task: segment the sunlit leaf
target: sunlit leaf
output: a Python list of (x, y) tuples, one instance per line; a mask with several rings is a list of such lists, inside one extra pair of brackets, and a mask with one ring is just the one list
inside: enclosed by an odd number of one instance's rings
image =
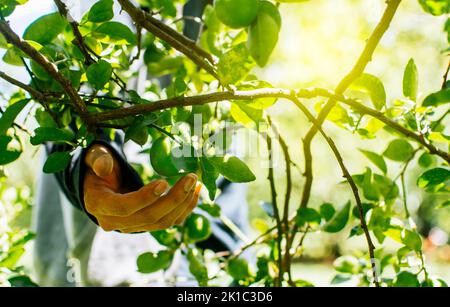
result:
[(380, 79), (375, 76), (370, 74), (364, 73), (356, 80), (355, 80), (351, 86), (352, 89), (364, 92), (366, 92), (370, 97), (374, 106), (377, 110), (381, 110), (386, 104), (386, 92), (383, 84)]
[(390, 142), (387, 148), (383, 154), (386, 157), (391, 160), (400, 162), (405, 161), (411, 158), (413, 153), (414, 149), (411, 144), (407, 141), (403, 139), (397, 139), (391, 142)]
[(434, 191), (445, 191), (445, 190), (449, 191), (450, 171), (444, 168), (435, 168), (425, 172), (419, 177), (417, 181), (417, 185), (421, 188)]
[(67, 24), (67, 21), (57, 12), (42, 16), (29, 25), (23, 35), (24, 40), (29, 40), (37, 42), (43, 45), (51, 42), (63, 31)]
[(243, 161), (236, 157), (227, 155), (224, 157), (212, 157), (208, 158), (212, 165), (226, 178), (232, 182), (242, 183), (254, 181), (256, 178), (255, 176), (249, 168)]
[(151, 273), (167, 269), (170, 265), (172, 261), (173, 255), (170, 251), (161, 251), (157, 253), (145, 253), (140, 255), (137, 259), (137, 267), (139, 272), (144, 273)]
[(362, 153), (372, 162), (385, 174), (387, 173), (387, 166), (385, 161), (384, 158), (376, 153), (369, 151), (361, 149), (358, 150)]
[(405, 69), (403, 79), (403, 92), (404, 96), (409, 98), (414, 101), (416, 101), (418, 90), (418, 74), (417, 67), (413, 59), (410, 59)]

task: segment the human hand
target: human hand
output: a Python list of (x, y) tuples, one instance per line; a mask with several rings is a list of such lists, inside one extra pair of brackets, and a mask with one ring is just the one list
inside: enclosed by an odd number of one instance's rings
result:
[(168, 193), (164, 194), (169, 189), (169, 184), (164, 180), (156, 180), (135, 191), (130, 191), (122, 181), (119, 163), (107, 147), (97, 144), (90, 147), (85, 159), (87, 169), (84, 180), (84, 201), (86, 211), (96, 218), (101, 228), (107, 231), (117, 230), (124, 233), (162, 230), (182, 223), (197, 205), (201, 186), (197, 184), (198, 177), (194, 174), (190, 174), (182, 178), (172, 187)]

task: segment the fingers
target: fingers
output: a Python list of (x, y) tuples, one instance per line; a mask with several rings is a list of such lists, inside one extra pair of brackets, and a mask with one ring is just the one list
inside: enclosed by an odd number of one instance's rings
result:
[(186, 218), (196, 207), (199, 199), (201, 189), (202, 185), (199, 185), (193, 189), (194, 193), (186, 202), (187, 207), (181, 206), (171, 212), (166, 216), (156, 223), (142, 226), (120, 229), (121, 232), (125, 233), (148, 232), (170, 228), (170, 227), (181, 224)]
[(109, 176), (113, 172), (114, 166), (114, 159), (111, 153), (105, 146), (96, 144), (90, 147), (86, 156), (85, 161), (88, 167), (92, 169), (93, 171), (98, 177), (103, 178)]
[(198, 185), (195, 191), (193, 200), (191, 202), (186, 210), (176, 219), (175, 224), (178, 225), (182, 224), (188, 216), (189, 215), (190, 215), (195, 208), (197, 206), (202, 186), (200, 185)]
[(85, 189), (84, 198), (86, 210), (91, 214), (95, 216), (99, 215), (121, 217), (128, 217), (158, 201), (163, 193), (168, 189), (169, 185), (165, 180), (158, 180), (148, 184), (134, 192), (124, 194), (116, 193), (110, 189), (103, 187), (95, 186), (88, 187)]
[(182, 213), (186, 211), (186, 209), (191, 203), (195, 197), (195, 187), (192, 191), (193, 193), (186, 199), (184, 204), (178, 207), (172, 211), (155, 223), (151, 224), (143, 225), (135, 227), (120, 229), (121, 232), (126, 233), (142, 232), (149, 231), (153, 231), (167, 229), (175, 225), (176, 220)]
[[(176, 209), (178, 209), (177, 217), (188, 208), (191, 203), (197, 181), (197, 175), (191, 174), (179, 180), (167, 195), (161, 197), (155, 202), (141, 210), (129, 216), (125, 217), (102, 215), (96, 215), (101, 227), (106, 230), (126, 229), (148, 225), (157, 223), (167, 215)], [(163, 225), (162, 229), (170, 227), (171, 226)], [(176, 217), (174, 219), (175, 222)]]

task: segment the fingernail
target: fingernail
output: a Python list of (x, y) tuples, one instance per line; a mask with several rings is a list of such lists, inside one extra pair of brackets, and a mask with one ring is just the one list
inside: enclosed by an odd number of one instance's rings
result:
[(191, 174), (186, 177), (186, 181), (184, 187), (185, 192), (187, 193), (193, 188), (197, 181), (197, 176), (195, 174)]
[(166, 190), (166, 184), (163, 182), (158, 183), (157, 185), (154, 189), (154, 194), (157, 196), (159, 196), (163, 194)]

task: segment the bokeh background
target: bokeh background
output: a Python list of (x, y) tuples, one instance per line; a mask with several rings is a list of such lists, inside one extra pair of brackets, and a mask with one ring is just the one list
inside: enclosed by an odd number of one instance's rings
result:
[[(366, 40), (378, 21), (385, 7), (385, 0), (312, 0), (308, 2), (281, 6), (283, 24), (279, 43), (268, 66), (263, 69), (256, 69), (255, 73), (275, 86), (288, 88), (321, 87), (333, 89), (344, 75), (350, 70), (364, 46)], [(414, 58), (419, 71), (419, 90), (422, 97), (440, 88), (448, 59), (443, 51), (447, 46), (447, 39), (443, 29), (446, 17), (434, 17), (423, 12), (416, 0), (409, 0), (402, 3), (390, 29), (382, 40), (366, 71), (377, 76), (383, 81), (390, 101), (402, 97), (402, 83), (403, 71), (409, 59)], [(416, 187), (415, 181), (422, 170), (413, 163), (407, 175), (408, 202), (415, 221), (425, 238), (425, 253), (430, 273), (436, 273), (450, 283), (450, 249), (448, 236), (450, 232), (450, 208), (436, 209), (438, 201)], [(3, 197), (0, 201), (0, 248), (2, 243), (2, 231), (9, 228), (30, 228), (34, 191), (41, 165), (40, 152), (35, 148), (28, 148), (18, 161), (4, 169), (8, 176), (6, 181), (1, 183)], [(329, 285), (334, 274), (332, 266), (333, 260), (342, 253), (352, 253), (365, 247), (365, 243), (359, 239), (346, 240), (349, 231), (336, 235), (310, 234), (305, 241), (305, 253), (295, 264), (295, 275), (318, 285)], [(352, 197), (347, 185), (341, 184), (341, 171), (327, 146), (319, 135), (313, 143), (314, 161), (314, 182), (310, 204), (314, 207), (326, 202), (342, 205)], [(310, 126), (305, 118), (297, 109), (286, 102), (281, 101), (268, 110), (290, 147), (294, 160), (301, 169), (294, 171), (293, 208), (299, 201), (303, 181), (301, 170), (303, 163), (301, 139)], [(374, 140), (362, 140), (359, 136), (338, 128), (331, 123), (325, 123), (326, 131), (334, 138), (352, 173), (362, 173), (369, 163), (357, 149), (361, 148), (382, 152), (392, 137), (381, 131)], [(268, 219), (260, 203), (270, 199), (265, 167), (254, 157), (248, 160), (258, 179), (250, 184), (248, 197), (250, 217), (256, 235), (261, 222)], [(55, 11), (52, 0), (30, 0), (28, 4), (18, 7), (11, 19), (12, 28), (21, 34), (29, 22), (46, 13)], [(27, 80), (27, 75), (21, 69), (1, 63), (1, 69), (23, 80)], [(281, 192), (286, 178), (282, 163), (274, 172)], [(387, 164), (392, 177), (400, 171), (400, 164)], [(6, 95), (12, 90), (8, 85), (0, 80), (0, 93)], [(22, 261), (26, 267), (31, 265), (30, 247)], [(15, 204), (16, 194), (21, 192), (23, 201)], [(397, 244), (388, 240), (387, 248), (396, 248)], [(308, 101), (311, 110), (317, 101)], [(34, 124), (29, 120), (25, 124), (32, 128)]]

